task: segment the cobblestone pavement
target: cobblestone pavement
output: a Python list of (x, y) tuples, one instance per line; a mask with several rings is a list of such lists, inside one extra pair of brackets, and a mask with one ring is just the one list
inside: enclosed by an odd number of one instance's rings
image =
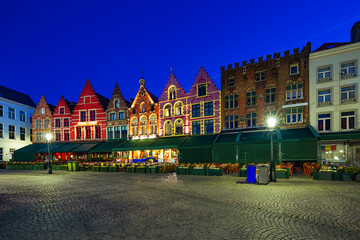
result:
[(56, 171), (51, 176), (42, 171), (0, 170), (0, 239), (360, 239), (360, 184), (355, 182), (314, 181), (305, 176), (289, 179), (281, 179), (276, 183), (265, 185), (235, 184), (237, 181), (246, 179), (233, 176), (214, 177), (177, 175), (178, 182), (173, 181), (172, 175), (164, 174), (151, 175), (147, 174), (79, 172), (70, 172)]

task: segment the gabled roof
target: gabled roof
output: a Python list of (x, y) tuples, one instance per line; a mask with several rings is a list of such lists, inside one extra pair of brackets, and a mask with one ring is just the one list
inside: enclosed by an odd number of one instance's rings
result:
[(152, 99), (154, 102), (154, 103), (158, 103), (159, 100), (158, 99), (156, 96), (146, 89), (146, 91), (147, 91), (149, 95)]
[(312, 52), (315, 52), (329, 49), (338, 47), (343, 46), (351, 43), (349, 42), (342, 42), (340, 43), (325, 43), (315, 50)]
[(36, 104), (33, 101), (28, 95), (17, 91), (0, 85), (0, 97), (16, 102), (26, 105), (36, 108)]
[(98, 98), (99, 101), (104, 110), (106, 110), (110, 100), (107, 98), (97, 93), (95, 93)]
[(68, 101), (70, 100), (65, 99), (65, 102), (69, 109), (71, 113), (72, 113), (76, 105), (76, 102)]

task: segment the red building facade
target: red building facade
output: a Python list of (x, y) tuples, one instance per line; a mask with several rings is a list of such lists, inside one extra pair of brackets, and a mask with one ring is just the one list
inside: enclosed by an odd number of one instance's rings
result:
[(135, 139), (139, 139), (154, 138), (158, 136), (159, 128), (159, 107), (158, 98), (147, 90), (145, 87), (145, 81), (143, 78), (139, 81), (140, 83), (140, 87), (135, 99), (134, 100), (131, 105), (131, 108), (129, 108), (129, 115), (130, 123), (129, 121), (130, 134), (130, 138)]
[(59, 142), (63, 141), (67, 142), (70, 141), (70, 135), (71, 129), (70, 122), (71, 124), (72, 113), (76, 104), (75, 102), (71, 102), (67, 100), (62, 96), (61, 96), (53, 114), (52, 123), (52, 127), (53, 131), (54, 141)]
[(89, 80), (86, 80), (85, 85), (77, 103), (72, 114), (70, 126), (70, 141), (97, 141), (106, 139), (106, 109), (110, 100), (94, 92)]

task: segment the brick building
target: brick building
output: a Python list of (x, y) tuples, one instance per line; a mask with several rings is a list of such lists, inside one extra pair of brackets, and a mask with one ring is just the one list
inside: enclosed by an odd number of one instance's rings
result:
[(36, 143), (46, 142), (46, 140), (44, 136), (46, 132), (47, 133), (52, 132), (52, 127), (51, 123), (54, 110), (55, 110), (55, 106), (51, 104), (47, 103), (47, 102), (44, 95), (43, 95), (38, 103), (34, 113), (32, 117), (32, 126), (33, 142)]
[(221, 66), (221, 99), (223, 104), (222, 111), (222, 129), (247, 128), (266, 126), (266, 118), (271, 115), (277, 116), (278, 122), (278, 126), (282, 128), (302, 127), (309, 124), (309, 108), (308, 104), (309, 94), (309, 56), (312, 44), (308, 43), (300, 52), (298, 48), (293, 50), (293, 54), (288, 50), (282, 55), (276, 52), (273, 57), (267, 54), (265, 61), (261, 56), (256, 63), (254, 58), (249, 62), (243, 61), (241, 66), (237, 62), (233, 68), (231, 64), (226, 68)]
[(100, 141), (106, 139), (106, 109), (109, 103), (109, 99), (106, 98), (95, 92), (91, 85), (89, 80), (87, 80), (81, 94), (72, 114), (70, 126), (71, 129), (70, 134), (70, 141)]
[(70, 135), (71, 129), (70, 124), (72, 116), (72, 113), (76, 104), (75, 102), (71, 102), (67, 100), (62, 96), (61, 96), (59, 101), (54, 111), (52, 119), (52, 127), (53, 131), (54, 141), (60, 142), (61, 141), (66, 141), (64, 142), (70, 141)]
[(129, 121), (130, 134), (130, 138), (135, 139), (139, 139), (154, 138), (158, 136), (159, 128), (159, 107), (158, 98), (147, 90), (145, 87), (145, 81), (143, 78), (139, 81), (140, 85), (139, 91), (136, 96), (129, 109), (129, 115), (130, 123)]
[(115, 86), (114, 91), (110, 100), (106, 111), (107, 117), (107, 140), (116, 139), (128, 139), (128, 125), (129, 113), (128, 108), (130, 107), (130, 103), (125, 100), (119, 88), (119, 86), (116, 82)]
[(160, 127), (159, 136), (165, 136), (180, 135), (189, 134), (188, 115), (189, 111), (187, 103), (187, 95), (184, 90), (175, 77), (174, 73), (172, 71), (159, 101), (160, 107)]

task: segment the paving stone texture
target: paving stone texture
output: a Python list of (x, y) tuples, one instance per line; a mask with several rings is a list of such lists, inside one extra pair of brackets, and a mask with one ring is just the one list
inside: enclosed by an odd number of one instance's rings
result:
[(213, 239), (360, 239), (360, 183), (354, 182), (314, 181), (305, 176), (300, 176), (290, 179), (281, 179), (276, 183), (265, 185), (235, 184), (237, 181), (246, 179), (233, 176), (214, 177), (160, 174), (154, 175), (144, 174), (87, 172), (68, 172), (56, 171), (51, 176), (42, 171), (0, 170), (0, 239)]

